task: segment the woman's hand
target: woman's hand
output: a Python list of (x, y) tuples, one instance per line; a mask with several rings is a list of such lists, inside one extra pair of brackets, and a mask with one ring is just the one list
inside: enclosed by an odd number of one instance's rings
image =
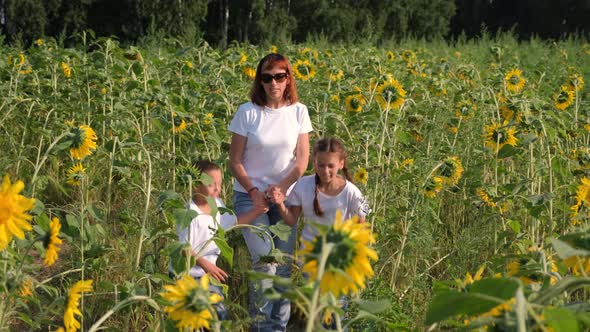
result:
[(268, 208), (268, 203), (267, 199), (266, 194), (265, 192), (262, 192), (257, 189), (255, 189), (248, 193), (248, 194), (254, 205), (255, 206), (262, 206)]

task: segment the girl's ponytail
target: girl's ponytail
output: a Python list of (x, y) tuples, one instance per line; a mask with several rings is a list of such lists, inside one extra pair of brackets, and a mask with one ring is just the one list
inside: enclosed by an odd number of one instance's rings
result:
[(321, 182), (321, 180), (317, 174), (316, 172), (315, 179), (315, 194), (313, 204), (314, 211), (316, 215), (321, 217), (325, 214), (324, 213), (319, 203), (318, 194), (318, 186)]

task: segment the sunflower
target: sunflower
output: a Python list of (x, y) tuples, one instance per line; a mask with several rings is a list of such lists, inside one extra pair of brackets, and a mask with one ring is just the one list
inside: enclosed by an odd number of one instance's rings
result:
[(19, 295), (22, 297), (28, 297), (33, 295), (33, 282), (32, 278), (28, 277), (26, 277), (22, 282), (19, 288)]
[(464, 171), (464, 169), (459, 158), (455, 156), (449, 157), (444, 160), (441, 165), (438, 169), (438, 174), (442, 179), (444, 184), (451, 185), (456, 185), (461, 178)]
[(504, 80), (505, 84), (507, 90), (514, 93), (518, 93), (519, 92), (524, 88), (526, 81), (522, 76), (522, 71), (518, 69), (512, 69), (512, 70), (508, 72), (505, 76)]
[(568, 79), (567, 85), (569, 89), (575, 92), (579, 92), (584, 86), (584, 81), (583, 76), (575, 73), (571, 75), (570, 75)]
[(40, 47), (43, 46), (44, 42), (43, 39), (37, 39), (35, 42), (36, 45)]
[(459, 280), (457, 279), (456, 281), (460, 287), (464, 289), (465, 288), (469, 285), (476, 281), (478, 281), (482, 279), (482, 275), (484, 271), (485, 267), (483, 264), (473, 276), (470, 272), (467, 272), (464, 280)]
[(572, 212), (571, 216), (573, 220), (577, 217), (583, 207), (590, 207), (590, 179), (586, 177), (581, 179), (581, 184), (578, 185), (576, 193), (576, 202), (573, 206), (569, 207)]
[(192, 62), (187, 60), (184, 64), (190, 69), (194, 69), (192, 68), (194, 67)]
[(95, 151), (97, 146), (96, 144), (97, 136), (93, 129), (86, 125), (81, 125), (81, 126), (72, 128), (70, 131), (72, 142), (70, 153), (73, 158), (77, 160), (80, 160), (91, 154), (94, 149)]
[(304, 81), (306, 81), (315, 76), (316, 72), (314, 67), (307, 59), (305, 60), (297, 60), (293, 68), (294, 75), (298, 78)]
[(465, 120), (467, 120), (474, 116), (474, 115), (478, 108), (477, 107), (472, 101), (468, 100), (463, 100), (465, 101), (459, 101), (456, 106), (455, 111), (455, 113), (456, 117), (461, 118)]
[(483, 203), (488, 206), (492, 208), (496, 208), (497, 206), (497, 204), (492, 200), (487, 192), (482, 188), (478, 188), (476, 191), (477, 194)]
[(435, 198), (438, 193), (442, 191), (444, 181), (442, 177), (438, 176), (434, 176), (434, 177), (428, 179), (427, 183), (425, 184), (424, 191), (424, 195), (430, 198)]
[(410, 158), (403, 160), (399, 167), (401, 169), (409, 169), (414, 164), (414, 160), (413, 158)]
[(331, 71), (328, 76), (329, 80), (334, 82), (342, 80), (344, 76), (344, 72), (341, 70), (334, 70), (336, 71)]
[(387, 60), (392, 61), (395, 59), (395, 55), (394, 52), (390, 51), (388, 51), (386, 55), (387, 59)]
[(381, 85), (377, 86), (376, 91), (376, 99), (379, 104), (383, 110), (392, 109), (399, 109), (405, 101), (406, 92), (398, 81), (392, 78), (390, 78)]
[(578, 165), (577, 168), (579, 170), (590, 170), (590, 150), (589, 148), (581, 147), (580, 149), (576, 149), (572, 150), (572, 154), (568, 157), (572, 160)]
[(32, 209), (35, 203), (35, 199), (26, 197), (19, 194), (24, 188), (24, 183), (20, 180), (12, 184), (8, 176), (5, 176), (0, 189), (0, 251), (5, 249), (14, 236), (20, 239), (24, 239), (24, 231), (30, 231), (32, 227), (29, 222), (33, 217), (25, 212)]
[(44, 260), (44, 265), (50, 266), (54, 264), (58, 257), (58, 253), (61, 248), (59, 247), (62, 243), (62, 240), (58, 237), (60, 232), (61, 226), (60, 222), (58, 218), (54, 217), (51, 221), (50, 228), (44, 239), (43, 244), (46, 250), (46, 256)]
[(75, 186), (79, 186), (81, 184), (81, 180), (85, 177), (86, 173), (86, 170), (81, 163), (77, 163), (72, 166), (68, 171), (67, 178), (66, 182), (71, 185)]
[(409, 62), (407, 63), (414, 62), (416, 59), (416, 55), (413, 51), (409, 50), (404, 50), (401, 54), (402, 57), (404, 61)]
[(508, 127), (505, 121), (503, 125), (494, 122), (490, 125), (485, 126), (484, 132), (485, 142), (485, 146), (489, 147), (495, 151), (499, 151), (501, 149), (506, 145), (516, 146), (519, 140), (515, 137), (516, 129), (512, 127)]
[(256, 75), (256, 71), (254, 68), (247, 66), (246, 65), (243, 69), (243, 73), (251, 80), (255, 80), (254, 79)]
[(560, 110), (563, 111), (571, 105), (574, 101), (574, 91), (570, 89), (567, 85), (564, 85), (560, 87), (560, 92), (555, 94), (553, 98), (555, 107)]
[(177, 321), (176, 326), (181, 330), (187, 329), (191, 330), (209, 329), (213, 316), (214, 310), (211, 305), (219, 302), (223, 299), (220, 295), (209, 292), (209, 275), (205, 274), (198, 282), (186, 273), (182, 278), (177, 281), (175, 285), (168, 285), (164, 286), (166, 292), (161, 293), (162, 297), (172, 305), (164, 307), (164, 311), (169, 313), (171, 319)]
[[(343, 221), (341, 211), (337, 210), (333, 226), (320, 234), (310, 242), (303, 241), (303, 248), (299, 253), (304, 260), (302, 271), (309, 274), (313, 280), (320, 279), (320, 293), (332, 293), (336, 298), (341, 294), (355, 293), (366, 287), (366, 279), (373, 276), (374, 272), (370, 264), (370, 260), (376, 261), (378, 257), (377, 253), (368, 246), (375, 242), (367, 223), (358, 223), (358, 215)], [(327, 258), (323, 275), (318, 276), (318, 262), (327, 244), (331, 244), (332, 246)]]
[(275, 45), (271, 45), (270, 50), (269, 49), (270, 53), (277, 53), (278, 51), (278, 47)]
[(205, 125), (209, 125), (213, 123), (213, 121), (214, 115), (211, 113), (206, 113), (203, 122)]
[(577, 275), (582, 276), (590, 274), (590, 257), (571, 256), (563, 261), (564, 265), (571, 269), (573, 275)]
[(78, 330), (81, 326), (80, 322), (76, 318), (75, 316), (82, 316), (82, 312), (78, 308), (80, 299), (83, 293), (92, 291), (92, 280), (80, 280), (70, 288), (67, 305), (64, 314), (64, 320), (65, 330), (68, 332), (74, 332)]
[(71, 76), (71, 70), (70, 66), (66, 63), (65, 62), (61, 62), (61, 66), (63, 73), (65, 77), (70, 78)]
[(353, 94), (355, 95), (350, 95), (345, 99), (346, 109), (349, 112), (354, 112), (358, 113), (361, 112), (363, 107), (366, 103), (365, 98), (361, 95), (363, 94)]
[(173, 132), (177, 134), (179, 134), (183, 132), (186, 129), (187, 125), (186, 120), (181, 117), (177, 116), (174, 112), (173, 117)]
[(355, 183), (356, 182), (364, 185), (367, 183), (368, 179), (368, 173), (366, 169), (361, 167), (362, 168), (358, 168), (354, 174)]
[(241, 53), (239, 61), (239, 65), (241, 65), (247, 62), (248, 58), (248, 57), (245, 53)]
[(318, 58), (318, 51), (316, 50), (314, 50), (308, 47), (305, 47), (299, 51), (300, 55), (305, 58), (306, 57), (311, 57), (317, 60)]

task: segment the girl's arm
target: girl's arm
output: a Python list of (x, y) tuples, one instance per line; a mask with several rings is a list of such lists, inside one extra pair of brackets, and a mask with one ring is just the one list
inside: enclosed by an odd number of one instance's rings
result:
[(255, 204), (263, 205), (266, 200), (264, 193), (254, 187), (243, 165), (242, 161), (247, 141), (247, 137), (234, 133), (232, 136), (230, 148), (230, 169), (233, 175), (240, 184), (247, 190), (248, 194)]
[(282, 191), (276, 188), (270, 191), (269, 194), (270, 201), (278, 206), (280, 214), (285, 223), (293, 227), (297, 222), (302, 210), (301, 206), (292, 205), (288, 209), (284, 203), (285, 199), (285, 195)]
[(297, 225), (297, 221), (300, 215), (302, 210), (302, 206), (290, 206), (287, 208), (284, 203), (278, 204), (279, 208), (279, 212), (285, 223), (291, 226)]
[(196, 264), (200, 266), (206, 273), (210, 274), (213, 278), (219, 282), (225, 282), (225, 281), (228, 276), (226, 272), (225, 271), (203, 257), (198, 257), (196, 261)]

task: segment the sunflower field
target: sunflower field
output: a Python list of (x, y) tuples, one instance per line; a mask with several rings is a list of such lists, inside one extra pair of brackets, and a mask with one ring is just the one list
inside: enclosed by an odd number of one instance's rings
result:
[[(519, 44), (511, 35), (485, 36), (476, 41), (432, 42), (409, 40), (390, 46), (312, 44), (251, 46), (235, 44), (223, 51), (205, 44), (185, 45), (176, 40), (162, 40), (124, 48), (115, 40), (82, 33), (77, 48), (64, 48), (53, 39), (40, 39), (29, 49), (3, 45), (0, 49), (0, 122), (1, 170), (0, 207), (0, 330), (129, 331), (217, 330), (247, 331), (247, 279), (264, 278), (250, 272), (248, 252), (238, 231), (218, 235), (225, 269), (230, 273), (225, 301), (230, 319), (219, 323), (210, 307), (221, 299), (206, 292), (210, 279), (169, 278), (168, 265), (184, 264), (175, 229), (192, 218), (185, 208), (194, 181), (206, 181), (190, 166), (194, 159), (211, 159), (224, 167), (223, 198), (231, 211), (232, 184), (228, 166), (230, 134), (227, 127), (238, 105), (246, 101), (258, 60), (271, 51), (286, 55), (292, 63), (301, 103), (307, 104), (314, 129), (309, 141), (331, 135), (344, 140), (355, 181), (373, 209), (364, 226), (351, 226), (340, 220), (317, 241), (326, 241), (319, 256), (311, 257), (309, 248), (300, 251), (316, 285), (299, 285), (301, 273), (295, 265), (294, 280), (283, 282), (292, 290), (275, 296), (288, 296), (294, 301), (293, 330), (316, 331), (335, 314), (338, 330), (367, 331), (455, 330), (524, 331), (582, 331), (590, 327), (590, 93), (585, 81), (590, 75), (590, 44), (573, 39), (550, 43), (534, 39)], [(355, 281), (348, 284), (339, 272), (323, 272), (335, 243), (327, 242), (333, 232), (355, 243), (358, 256), (346, 271)], [(350, 294), (350, 305), (343, 311), (335, 303), (341, 293)]]

